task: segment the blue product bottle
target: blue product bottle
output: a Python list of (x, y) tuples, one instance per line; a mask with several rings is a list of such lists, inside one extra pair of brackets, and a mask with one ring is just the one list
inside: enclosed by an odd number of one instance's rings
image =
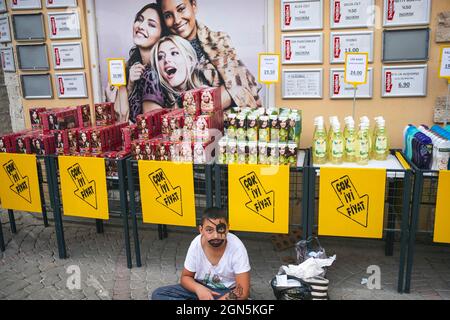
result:
[(413, 140), (415, 133), (419, 132), (417, 128), (415, 126), (411, 125), (407, 128), (405, 136), (405, 153), (406, 157), (410, 160), (412, 160), (413, 156), (412, 140)]
[(414, 163), (421, 169), (426, 170), (430, 170), (431, 168), (433, 157), (433, 144), (431, 138), (430, 138), (421, 132), (419, 132), (414, 135), (414, 141), (415, 147), (414, 145), (413, 150), (415, 160)]

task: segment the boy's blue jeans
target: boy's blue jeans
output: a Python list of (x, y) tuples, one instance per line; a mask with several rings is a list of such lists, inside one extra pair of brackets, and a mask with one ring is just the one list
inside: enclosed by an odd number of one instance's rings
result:
[[(199, 300), (196, 294), (189, 291), (184, 288), (179, 284), (175, 285), (163, 287), (157, 289), (151, 294), (150, 299), (153, 300)], [(220, 294), (220, 296), (216, 297), (216, 300), (230, 292), (230, 289), (224, 289), (220, 290), (207, 287), (209, 289)]]

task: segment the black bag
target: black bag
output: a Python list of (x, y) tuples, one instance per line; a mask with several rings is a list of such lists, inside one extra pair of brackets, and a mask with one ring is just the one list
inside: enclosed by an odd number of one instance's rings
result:
[(273, 290), (275, 296), (277, 300), (312, 300), (312, 289), (311, 285), (307, 283), (303, 280), (293, 276), (288, 276), (286, 278), (295, 280), (299, 282), (301, 286), (289, 287), (277, 287), (276, 284), (277, 280), (275, 276), (271, 282), (271, 286)]

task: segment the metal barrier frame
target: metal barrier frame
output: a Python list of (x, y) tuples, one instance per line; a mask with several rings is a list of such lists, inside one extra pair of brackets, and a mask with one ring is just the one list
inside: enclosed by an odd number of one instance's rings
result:
[[(396, 187), (400, 181), (403, 181), (402, 204), (401, 217), (402, 217), (400, 243), (400, 252), (398, 280), (398, 284), (397, 289), (399, 293), (405, 292), (404, 284), (405, 280), (405, 262), (407, 254), (409, 233), (410, 196), (411, 198), (412, 181), (413, 171), (409, 169), (404, 169), (402, 170), (387, 170), (387, 176), (388, 192), (385, 196), (385, 203), (388, 202), (388, 209), (385, 213), (385, 219), (388, 218), (387, 225), (385, 255), (388, 256), (393, 256), (393, 252), (395, 236), (395, 231), (389, 231), (389, 229), (395, 228), (395, 214), (390, 216), (390, 211), (394, 205), (392, 199), (393, 201), (394, 196), (391, 191), (398, 189)], [(312, 166), (313, 162), (312, 157), (312, 152), (310, 152), (310, 161), (309, 196), (310, 194), (308, 212), (308, 238), (313, 235), (314, 227), (315, 210), (316, 210), (315, 200), (320, 200), (318, 195), (316, 195), (316, 182), (317, 174), (316, 172), (321, 168)], [(402, 173), (404, 174), (404, 178), (388, 178), (390, 172), (395, 174)], [(391, 150), (391, 152), (394, 156), (398, 150)], [(399, 153), (406, 159), (402, 152)]]
[[(136, 193), (139, 188), (139, 172), (138, 161), (130, 159), (126, 160), (126, 171), (128, 179), (128, 188), (130, 199), (130, 211), (132, 222), (133, 242), (134, 242), (136, 265), (138, 268), (142, 267), (142, 263), (138, 225), (138, 214), (142, 214), (142, 212), (137, 212), (136, 199)], [(204, 170), (205, 174), (206, 207), (210, 207), (213, 203), (213, 195), (212, 188), (213, 184), (212, 179), (212, 172), (214, 164), (197, 165), (193, 164), (194, 171), (194, 175), (196, 170)], [(162, 240), (168, 237), (167, 225), (158, 225), (158, 229), (159, 239)], [(140, 200), (142, 196), (140, 195)], [(195, 175), (194, 180), (195, 182)], [(195, 193), (195, 186), (194, 191)]]
[[(45, 164), (45, 156), (36, 156), (36, 163), (38, 176), (39, 190), (41, 200), (42, 216), (45, 228), (49, 227), (47, 212), (47, 208), (45, 200), (43, 184), (44, 184), (42, 169), (42, 165), (41, 160), (44, 160)], [(17, 230), (14, 213), (14, 210), (8, 209), (4, 209), (8, 211), (10, 230), (13, 235), (17, 234)], [(0, 251), (3, 252), (6, 250), (6, 245), (4, 241), (3, 228), (0, 222)], [(50, 190), (48, 179), (48, 175), (47, 174), (47, 184)]]
[[(421, 205), (423, 204), (422, 199), (424, 192), (424, 182), (428, 179), (432, 180), (434, 179), (439, 180), (439, 175), (440, 171), (430, 170), (424, 170), (420, 169), (414, 164), (410, 162), (415, 174), (415, 179), (414, 183), (412, 204), (411, 213), (410, 235), (409, 239), (407, 260), (405, 282), (405, 292), (410, 294), (412, 275), (412, 271), (414, 262), (415, 244), (419, 221)], [(434, 205), (436, 205), (437, 197), (434, 202)]]
[[(67, 253), (62, 216), (62, 212), (63, 208), (61, 200), (60, 187), (58, 181), (59, 176), (58, 161), (58, 156), (45, 156), (50, 191), (50, 195), (54, 216), (56, 233), (59, 255), (59, 259), (67, 259)], [(125, 248), (127, 261), (127, 268), (132, 269), (131, 248), (129, 236), (128, 217), (128, 206), (127, 191), (126, 187), (127, 183), (127, 179), (125, 167), (126, 157), (125, 159), (111, 160), (109, 161), (117, 161), (118, 173), (118, 184), (120, 199), (121, 215), (122, 219), (125, 244)], [(103, 220), (96, 220), (96, 227), (97, 233), (103, 233)]]

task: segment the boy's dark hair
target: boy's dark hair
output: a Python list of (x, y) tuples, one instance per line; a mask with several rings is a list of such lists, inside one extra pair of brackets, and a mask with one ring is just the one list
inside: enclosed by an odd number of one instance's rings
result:
[(204, 221), (208, 219), (211, 220), (217, 220), (222, 219), (226, 221), (228, 225), (228, 216), (225, 210), (220, 208), (212, 207), (213, 208), (209, 208), (204, 211), (201, 221), (201, 225), (203, 225)]

